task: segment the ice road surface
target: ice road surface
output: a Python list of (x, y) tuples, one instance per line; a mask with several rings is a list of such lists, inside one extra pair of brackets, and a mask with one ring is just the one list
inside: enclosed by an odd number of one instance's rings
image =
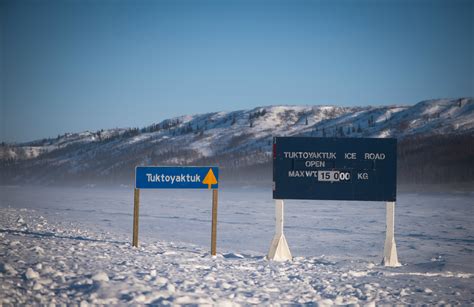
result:
[(274, 232), (274, 207), (270, 191), (261, 189), (222, 189), (219, 193), (218, 254), (215, 258), (209, 256), (211, 195), (210, 191), (141, 191), (140, 224), (140, 245), (139, 249), (130, 247), (133, 203), (133, 189), (0, 187), (0, 305), (60, 303), (73, 304), (150, 304), (162, 305), (199, 304), (205, 305), (260, 304), (311, 304), (320, 305), (343, 304), (456, 304), (469, 305), (474, 303), (474, 238), (473, 219), (474, 193), (399, 194), (396, 210), (396, 237), (399, 259), (404, 266), (397, 268), (386, 268), (380, 265), (383, 249), (385, 225), (385, 204), (376, 202), (286, 201), (285, 233), (295, 261), (282, 263), (270, 262), (264, 259)]

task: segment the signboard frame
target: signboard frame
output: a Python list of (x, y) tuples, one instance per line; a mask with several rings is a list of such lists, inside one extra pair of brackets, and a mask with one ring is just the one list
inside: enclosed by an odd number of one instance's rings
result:
[[(136, 166), (134, 173), (135, 184), (134, 189), (134, 204), (133, 223), (132, 246), (138, 247), (139, 211), (140, 189), (205, 189), (212, 190), (212, 210), (211, 233), (211, 255), (216, 256), (217, 220), (218, 199), (219, 179), (219, 167), (215, 166)], [(150, 173), (143, 173), (147, 178), (147, 183), (138, 180), (143, 174), (136, 175), (144, 170), (155, 171), (154, 175)], [(197, 183), (197, 178), (191, 179), (189, 172), (193, 170), (195, 176), (201, 176), (205, 173), (204, 178)], [(161, 172), (161, 176), (156, 175), (156, 170), (166, 170), (166, 175)], [(188, 181), (191, 184), (187, 185)]]
[[(135, 188), (142, 189), (218, 189), (219, 168), (215, 166), (135, 166)], [(140, 172), (140, 175), (151, 175), (150, 179), (155, 180), (152, 182), (144, 182), (144, 176), (138, 176)], [(147, 171), (152, 172), (156, 172), (160, 171), (162, 176), (155, 176), (158, 174), (146, 174)], [(200, 176), (199, 181), (192, 181), (197, 178), (194, 176)], [(209, 180), (210, 183), (206, 182)]]
[[(276, 224), (275, 233), (267, 256), (268, 260), (282, 261), (291, 260), (292, 256), (283, 232), (284, 216), (284, 199), (334, 200), (381, 201), (386, 201), (386, 234), (382, 264), (386, 266), (395, 267), (400, 266), (398, 258), (394, 235), (394, 214), (396, 197), (397, 169), (397, 140), (389, 138), (329, 138), (307, 137), (273, 137), (273, 197), (275, 201), (275, 218)], [(300, 146), (297, 151), (283, 151), (281, 141), (287, 146), (296, 145)], [(379, 145), (376, 151), (366, 151), (367, 145)], [(311, 141), (319, 141), (323, 144), (312, 149)], [(349, 151), (343, 147), (352, 145), (356, 147)], [(357, 156), (362, 156), (364, 160), (358, 160)], [(355, 174), (356, 181), (351, 181)], [(302, 190), (298, 185), (304, 186)], [(310, 168), (309, 172), (304, 168)], [(389, 178), (384, 178), (384, 174)]]
[(392, 138), (331, 138), (309, 137), (274, 137), (273, 142), (273, 199), (342, 200), (381, 201), (396, 201), (397, 140)]

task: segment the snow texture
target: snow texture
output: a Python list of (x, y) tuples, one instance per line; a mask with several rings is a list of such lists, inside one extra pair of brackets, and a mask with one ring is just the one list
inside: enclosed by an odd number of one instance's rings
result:
[(286, 201), (285, 233), (294, 258), (291, 262), (273, 262), (264, 260), (274, 232), (274, 207), (270, 191), (261, 189), (221, 190), (219, 195), (218, 256), (209, 256), (211, 194), (207, 191), (148, 191), (141, 194), (140, 248), (131, 248), (132, 203), (133, 191), (129, 188), (115, 189), (0, 187), (0, 305), (58, 304), (79, 305), (93, 304), (218, 305), (276, 305), (313, 303), (319, 305), (347, 304), (356, 305), (391, 304), (453, 304), (470, 305), (474, 303), (474, 267), (473, 262), (474, 240), (472, 209), (474, 192), (458, 192), (430, 194), (400, 194), (396, 207), (396, 238), (401, 268), (388, 268), (381, 266), (385, 225), (385, 203), (374, 202)]

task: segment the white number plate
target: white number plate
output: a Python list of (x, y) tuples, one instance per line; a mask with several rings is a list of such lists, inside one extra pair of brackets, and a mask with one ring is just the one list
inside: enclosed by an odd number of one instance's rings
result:
[(350, 179), (350, 172), (330, 171), (318, 171), (318, 181), (333, 182), (345, 181), (349, 181)]

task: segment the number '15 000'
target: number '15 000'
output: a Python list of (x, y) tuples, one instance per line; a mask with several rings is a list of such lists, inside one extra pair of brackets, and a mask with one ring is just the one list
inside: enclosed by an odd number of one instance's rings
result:
[(343, 181), (350, 181), (351, 176), (350, 172), (330, 171), (319, 171), (318, 174), (318, 181), (336, 182)]

